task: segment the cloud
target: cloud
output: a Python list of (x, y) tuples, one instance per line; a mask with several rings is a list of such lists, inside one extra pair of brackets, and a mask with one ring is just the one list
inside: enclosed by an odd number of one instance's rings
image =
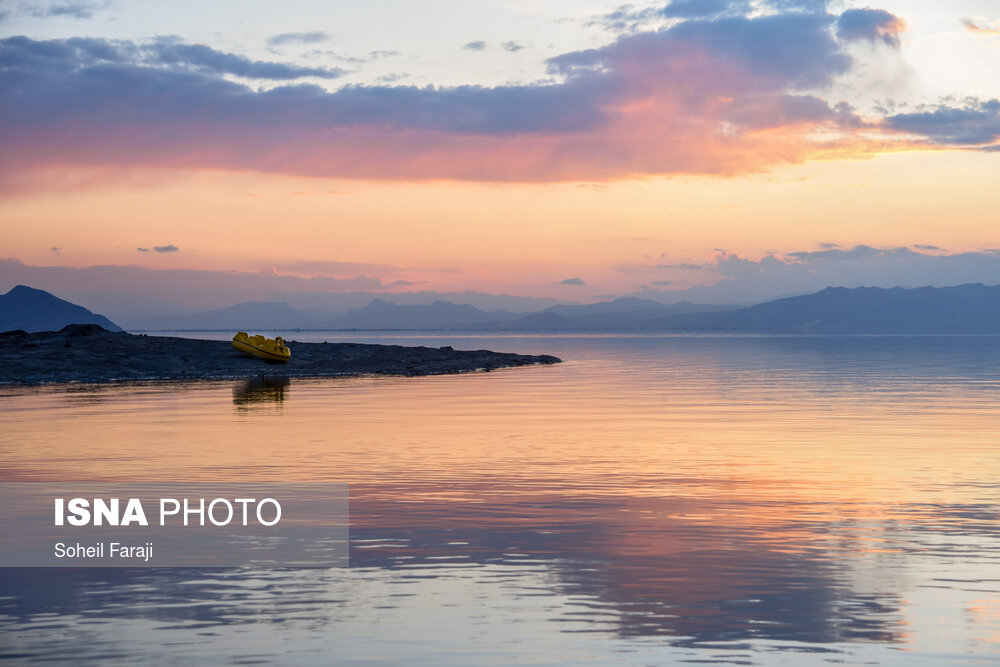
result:
[[(887, 251), (882, 249), (878, 249), (865, 245), (858, 245), (853, 248), (846, 250), (835, 248), (825, 249), (818, 251), (800, 251), (787, 253), (786, 257), (799, 261), (804, 261), (816, 259), (838, 260), (868, 258), (881, 255)], [(895, 248), (891, 252), (909, 252), (908, 248)]]
[(897, 49), (900, 45), (899, 36), (906, 28), (905, 21), (885, 10), (866, 8), (864, 9), (848, 9), (841, 14), (837, 21), (837, 38), (846, 41), (867, 41), (873, 44), (880, 42)]
[(631, 4), (624, 4), (607, 13), (592, 19), (586, 25), (599, 25), (612, 32), (633, 32), (640, 29), (647, 29), (671, 25), (679, 20), (712, 20), (725, 17), (745, 18), (754, 15), (771, 15), (785, 13), (827, 14), (827, 0), (759, 0), (755, 3), (751, 0), (672, 0), (664, 6), (637, 7)]
[(657, 286), (666, 286), (671, 285), (675, 283), (675, 281), (669, 280), (654, 280), (649, 284)]
[(923, 136), (936, 143), (950, 145), (965, 145), (990, 144), (1000, 139), (1000, 100), (994, 99), (984, 101), (970, 97), (961, 108), (944, 104), (935, 105), (916, 112), (896, 114), (885, 118), (885, 125), (891, 129)]
[(464, 44), (462, 48), (466, 50), (482, 51), (486, 49), (486, 41), (477, 40), (475, 41), (471, 41)]
[[(648, 174), (739, 174), (818, 157), (864, 155), (908, 142), (912, 133), (931, 143), (964, 136), (957, 125), (944, 132), (941, 124), (898, 115), (880, 121), (863, 120), (847, 103), (829, 104), (820, 91), (850, 73), (855, 62), (837, 31), (863, 40), (863, 23), (883, 37), (894, 23), (869, 14), (844, 22), (811, 3), (771, 2), (764, 13), (740, 14), (742, 3), (726, 2), (726, 13), (710, 18), (673, 19), (661, 29), (622, 35), (605, 46), (561, 54), (547, 61), (550, 79), (535, 83), (494, 86), (347, 85), (333, 91), (297, 81), (304, 77), (336, 78), (343, 71), (260, 61), (169, 38), (144, 43), (84, 38), (36, 41), (23, 36), (0, 40), (0, 141), (5, 147), (0, 166), (8, 184), (51, 166), (201, 168), (264, 171), (310, 176), (360, 178), (441, 178), (501, 181), (597, 181)], [(276, 87), (253, 88), (227, 76), (290, 82)]]
[(678, 263), (674, 264), (657, 264), (654, 268), (663, 269), (673, 269), (696, 270), (700, 270), (711, 269), (715, 265), (707, 263), (703, 264), (683, 263)]
[[(38, 41), (22, 36), (0, 39), (0, 75), (8, 82), (27, 83), (24, 77), (41, 76), (40, 84), (62, 82), (76, 86), (86, 85), (107, 86), (110, 93), (119, 94), (122, 86), (131, 85), (140, 87), (133, 95), (170, 93), (191, 96), (205, 93), (204, 87), (214, 86), (216, 93), (225, 91), (227, 81), (220, 77), (227, 74), (253, 79), (292, 80), (306, 77), (335, 78), (344, 74), (339, 68), (311, 68), (250, 59), (234, 54), (223, 52), (201, 44), (187, 44), (174, 37), (164, 37), (142, 44), (124, 40), (109, 40), (90, 38)], [(108, 104), (112, 101), (92, 92), (84, 104)]]
[(145, 62), (170, 67), (184, 67), (212, 73), (229, 74), (252, 79), (289, 80), (310, 77), (329, 79), (338, 78), (344, 74), (344, 70), (337, 68), (316, 68), (302, 67), (266, 61), (257, 61), (233, 54), (222, 52), (202, 44), (186, 44), (174, 38), (162, 38), (140, 48), (145, 54)]
[(511, 52), (517, 52), (525, 48), (525, 46), (515, 41), (506, 41), (501, 43), (501, 47), (506, 51)]
[(36, 5), (28, 7), (26, 13), (37, 18), (58, 17), (65, 17), (77, 19), (90, 19), (98, 11), (107, 8), (109, 3), (83, 2), (78, 2), (56, 3), (44, 5)]
[(152, 250), (159, 254), (168, 253), (172, 253), (177, 252), (180, 250), (176, 245), (170, 244), (169, 245), (159, 246), (154, 246)]
[(54, 246), (49, 249), (57, 255), (61, 255), (61, 252), (63, 248)]
[(912, 248), (923, 250), (943, 251), (943, 249), (937, 246), (933, 245), (913, 244)]
[(271, 37), (267, 40), (267, 44), (272, 47), (278, 47), (290, 44), (314, 44), (327, 41), (330, 37), (328, 33), (321, 31), (314, 31), (310, 32), (299, 32), (278, 34)]
[(587, 22), (587, 25), (599, 25), (612, 32), (632, 32), (648, 24), (659, 16), (659, 10), (654, 8), (636, 9), (631, 3), (620, 6), (608, 13), (601, 15)]
[(401, 267), (390, 264), (315, 260), (297, 260), (297, 261), (274, 264), (272, 268), (278, 272), (285, 274), (304, 276), (341, 276), (353, 274), (393, 273), (401, 271)]
[[(710, 19), (725, 16), (740, 16), (749, 14), (753, 9), (750, 0), (674, 0), (663, 7), (644, 7), (638, 8), (630, 4), (620, 5), (615, 9), (588, 22), (588, 25), (599, 25), (612, 32), (633, 32), (641, 28), (654, 27), (668, 21), (679, 19)], [(769, 5), (765, 2), (761, 9), (767, 9)]]
[(572, 277), (574, 278), (569, 278), (559, 281), (555, 284), (563, 285), (578, 286), (582, 286), (586, 285), (585, 281), (578, 277)]
[(968, 32), (975, 34), (994, 35), (1000, 35), (1000, 28), (997, 28), (982, 26), (976, 23), (972, 19), (966, 18), (962, 18), (961, 23)]
[(150, 251), (149, 248), (143, 247), (138, 247), (135, 249), (139, 252), (145, 253)]
[(726, 13), (742, 13), (750, 10), (750, 2), (746, 0), (672, 0), (668, 5), (658, 12), (663, 16), (673, 18), (707, 18)]
[(719, 277), (716, 283), (669, 291), (647, 291), (636, 294), (670, 302), (685, 299), (700, 302), (729, 303), (747, 303), (791, 294), (812, 292), (831, 286), (868, 286), (891, 287), (946, 286), (977, 282), (1000, 284), (1000, 250), (988, 249), (975, 252), (945, 253), (921, 245), (882, 247), (861, 244), (845, 249), (805, 250), (748, 258), (723, 251), (715, 253), (712, 258), (713, 270)]

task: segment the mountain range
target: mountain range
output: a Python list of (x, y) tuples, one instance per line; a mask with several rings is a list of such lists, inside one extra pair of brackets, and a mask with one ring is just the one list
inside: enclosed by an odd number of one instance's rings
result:
[[(438, 300), (430, 304), (400, 305), (381, 298), (342, 314), (294, 308), (283, 302), (262, 301), (241, 303), (227, 308), (192, 314), (145, 318), (143, 330), (419, 330), (557, 332), (594, 331), (759, 333), (804, 334), (1000, 334), (1000, 285), (967, 284), (953, 287), (889, 288), (853, 288), (831, 287), (816, 293), (779, 299), (746, 307), (687, 303), (667, 305), (655, 301), (629, 297), (585, 305), (554, 305), (537, 312), (519, 313), (503, 310), (482, 310), (470, 305)], [(69, 323), (97, 323), (110, 330), (121, 330), (106, 318), (40, 290), (19, 286), (0, 298), (0, 330), (20, 328), (31, 331), (57, 329)]]
[(97, 324), (109, 331), (122, 331), (122, 329), (102, 315), (96, 314), (85, 308), (59, 298), (47, 292), (22, 285), (18, 285), (0, 297), (0, 331), (21, 329), (29, 332), (46, 331), (57, 331), (69, 324)]
[(814, 294), (785, 298), (726, 312), (681, 314), (647, 320), (640, 325), (641, 330), (678, 330), (810, 334), (1000, 334), (1000, 285), (967, 284), (953, 287), (889, 288), (860, 287), (856, 288), (830, 287)]

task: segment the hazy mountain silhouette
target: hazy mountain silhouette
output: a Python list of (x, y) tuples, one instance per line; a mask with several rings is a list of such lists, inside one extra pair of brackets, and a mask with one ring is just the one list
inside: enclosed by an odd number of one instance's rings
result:
[(226, 308), (198, 313), (155, 318), (144, 318), (142, 328), (149, 330), (199, 330), (232, 329), (236, 330), (259, 329), (263, 330), (280, 329), (295, 329), (316, 328), (322, 319), (308, 313), (294, 309), (284, 302), (244, 302)]
[(376, 299), (364, 307), (323, 323), (320, 328), (333, 329), (461, 329), (489, 322), (503, 322), (520, 316), (519, 314), (506, 311), (484, 311), (470, 305), (438, 300), (429, 305), (399, 305), (380, 299)]
[(685, 301), (669, 306), (655, 301), (630, 297), (610, 301), (584, 305), (556, 305), (538, 313), (530, 314), (509, 322), (492, 323), (497, 329), (528, 331), (581, 331), (633, 329), (648, 321), (676, 314), (698, 312), (714, 312), (728, 310), (736, 307), (689, 303)]
[(102, 315), (96, 314), (85, 308), (54, 296), (48, 292), (21, 285), (17, 285), (4, 295), (0, 295), (0, 331), (4, 331), (21, 329), (28, 332), (49, 331), (57, 331), (69, 324), (97, 324), (109, 331), (122, 331), (122, 329)]
[[(376, 298), (365, 306), (340, 315), (320, 310), (301, 311), (282, 302), (247, 302), (208, 312), (145, 319), (143, 328), (170, 330), (278, 330), (303, 329), (352, 330), (408, 330), (425, 329), (487, 331), (688, 331), (697, 332), (861, 334), (977, 334), (1000, 333), (1000, 285), (970, 284), (944, 288), (829, 288), (813, 294), (784, 298), (748, 307), (719, 306), (684, 302), (668, 305), (646, 299), (626, 298), (585, 305), (556, 305), (527, 315), (503, 310), (484, 311), (473, 306), (440, 300), (424, 305), (401, 305)], [(99, 324), (109, 330), (122, 330), (107, 318), (45, 292), (20, 285), (0, 297), (0, 330), (23, 329), (30, 331), (57, 330), (68, 324)]]
[(889, 289), (866, 287), (854, 288), (830, 287), (814, 294), (785, 298), (727, 312), (678, 314), (649, 320), (640, 325), (643, 330), (677, 330), (779, 333), (940, 334), (1000, 334), (1000, 285), (988, 286), (978, 283), (943, 288), (925, 287), (909, 289), (898, 287)]

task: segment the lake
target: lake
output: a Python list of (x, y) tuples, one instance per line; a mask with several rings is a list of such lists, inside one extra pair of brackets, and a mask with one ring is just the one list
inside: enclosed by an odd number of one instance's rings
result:
[(350, 484), (351, 567), (316, 570), (76, 569), (0, 569), (0, 656), (18, 662), (63, 660), (114, 663), (466, 664), (968, 664), (1000, 661), (1000, 337), (733, 337), (378, 335), (309, 332), (288, 339), (381, 342), (558, 355), (566, 363), (452, 376), (296, 380), (267, 387), (236, 381), (0, 389), (0, 474), (5, 481), (332, 481)]

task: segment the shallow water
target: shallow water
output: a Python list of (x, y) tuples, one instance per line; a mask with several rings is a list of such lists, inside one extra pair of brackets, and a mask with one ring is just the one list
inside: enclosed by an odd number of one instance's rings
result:
[[(993, 664), (1000, 653), (1000, 337), (792, 337), (474, 336), (385, 334), (351, 340), (556, 354), (565, 364), (453, 376), (246, 383), (242, 382), (0, 389), (0, 474), (4, 480), (333, 480), (351, 485), (351, 568), (323, 570), (1, 570), (0, 615), (4, 656), (18, 660), (212, 662), (487, 664), (661, 664), (687, 661), (748, 664)], [(301, 333), (297, 340), (344, 340), (341, 334)]]

